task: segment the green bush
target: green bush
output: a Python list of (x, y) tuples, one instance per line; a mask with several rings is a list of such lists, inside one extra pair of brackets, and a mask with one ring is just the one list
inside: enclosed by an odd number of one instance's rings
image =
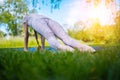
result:
[(119, 34), (120, 30), (119, 32), (120, 29), (118, 29), (120, 26), (112, 25), (114, 26), (93, 26), (89, 28), (84, 30), (85, 29), (78, 31), (72, 30), (68, 30), (69, 35), (79, 40), (81, 40), (85, 42), (102, 43), (106, 43), (104, 44), (113, 43), (118, 43), (120, 40), (118, 36), (119, 36)]

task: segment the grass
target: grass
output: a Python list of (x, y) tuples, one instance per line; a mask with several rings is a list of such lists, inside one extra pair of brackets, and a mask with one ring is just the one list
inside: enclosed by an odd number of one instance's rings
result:
[[(80, 52), (76, 50), (75, 52), (62, 52), (58, 51), (58, 52), (47, 51), (25, 52), (21, 50), (15, 50), (10, 48), (21, 47), (23, 47), (23, 37), (12, 37), (8, 40), (4, 38), (0, 38), (0, 80), (120, 80), (120, 45), (114, 46), (106, 46), (105, 49), (99, 50), (94, 54), (86, 52)], [(37, 46), (36, 42), (34, 37), (30, 37), (29, 46), (29, 47), (33, 47)], [(48, 45), (47, 42), (46, 45)]]
[[(24, 43), (24, 37), (16, 36), (18, 37), (11, 37), (8, 39), (4, 38), (0, 38), (0, 48), (12, 48), (19, 47), (17, 48), (22, 47), (25, 45), (23, 45)], [(33, 47), (37, 46), (37, 44), (35, 38), (36, 37), (30, 37), (29, 40), (29, 44), (28, 42), (29, 47)], [(45, 44), (48, 45), (47, 41)], [(40, 40), (40, 39), (39, 38), (39, 40)], [(40, 44), (40, 41), (39, 42)]]
[(97, 51), (95, 54), (87, 53), (80, 52), (76, 50), (75, 52), (53, 52), (49, 51), (35, 52), (27, 52), (15, 50), (7, 49), (0, 49), (0, 80), (120, 80), (120, 46), (115, 46), (117, 47), (110, 47), (106, 48), (103, 50)]
[[(8, 39), (1, 37), (0, 40), (0, 48), (21, 48), (22, 47), (23, 49), (24, 43), (24, 37), (22, 36), (17, 36), (15, 37), (11, 37)], [(28, 47), (29, 45), (29, 47), (33, 47), (37, 46), (37, 44), (34, 36), (32, 37), (33, 36), (29, 37)], [(104, 44), (99, 44), (101, 43), (97, 44), (99, 43), (86, 43), (82, 41), (80, 41), (81, 43), (89, 45), (93, 45), (97, 46), (95, 45), (104, 46)], [(45, 45), (48, 46), (49, 46), (48, 42), (46, 41), (45, 40)], [(40, 46), (41, 44), (40, 38), (39, 37), (38, 41), (39, 39)], [(62, 43), (61, 40), (60, 42)]]

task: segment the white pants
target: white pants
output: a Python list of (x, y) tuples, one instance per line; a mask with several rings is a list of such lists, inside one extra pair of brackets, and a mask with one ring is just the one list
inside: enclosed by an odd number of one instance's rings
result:
[[(82, 51), (83, 49), (83, 51), (86, 50), (87, 52), (88, 49), (93, 50), (92, 48), (86, 45), (80, 44), (79, 41), (76, 40), (70, 37), (64, 30), (59, 23), (56, 22), (48, 18), (41, 18), (43, 19), (35, 20), (32, 22), (32, 28), (34, 29), (39, 33), (45, 37), (50, 45), (52, 47), (56, 49), (65, 50), (73, 51), (74, 49), (72, 48), (76, 48)], [(67, 44), (65, 45), (64, 45), (59, 42), (56, 38), (56, 37), (63, 41), (64, 44)]]

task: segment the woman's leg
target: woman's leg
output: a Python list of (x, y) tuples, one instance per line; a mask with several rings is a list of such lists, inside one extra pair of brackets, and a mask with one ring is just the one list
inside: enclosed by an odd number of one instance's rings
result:
[(69, 36), (63, 39), (63, 41), (64, 43), (72, 47), (79, 49), (80, 51), (84, 51), (95, 52), (95, 51), (96, 50), (91, 47), (87, 45), (83, 44), (82, 44), (77, 40), (74, 39)]
[(35, 38), (39, 49), (41, 47), (38, 40), (38, 36), (36, 31), (34, 29), (34, 32)]
[(47, 40), (51, 47), (56, 48), (54, 49), (59, 49), (65, 51), (66, 50), (73, 51), (74, 49), (68, 46), (60, 44), (57, 40), (53, 32), (50, 27), (49, 27), (47, 22), (45, 21), (47, 20), (41, 19), (40, 20), (36, 22), (32, 22), (35, 24), (32, 24), (32, 28), (43, 36), (44, 36), (46, 40)]
[(23, 22), (24, 34), (24, 51), (28, 51), (28, 40), (29, 36), (27, 23), (26, 21), (24, 24)]
[(80, 42), (70, 37), (64, 30), (60, 24), (52, 20), (49, 20), (49, 25), (50, 27), (53, 31), (56, 36), (60, 39), (67, 45), (72, 47), (75, 48), (79, 49), (81, 51), (89, 51), (94, 52), (95, 51), (92, 47), (82, 44), (80, 44)]
[(42, 47), (41, 45), (41, 50), (44, 50), (45, 46), (45, 38), (41, 35), (40, 34), (41, 42)]

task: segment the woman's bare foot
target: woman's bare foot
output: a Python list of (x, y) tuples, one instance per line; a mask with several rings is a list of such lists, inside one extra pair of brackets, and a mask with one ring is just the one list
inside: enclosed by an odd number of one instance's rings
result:
[(71, 47), (65, 45), (62, 45), (58, 46), (58, 49), (64, 51), (73, 51), (75, 50)]
[(93, 48), (87, 45), (81, 44), (81, 46), (79, 48), (80, 51), (87, 52), (95, 52), (97, 51)]
[(29, 50), (25, 48), (24, 47), (24, 51), (27, 52)]

